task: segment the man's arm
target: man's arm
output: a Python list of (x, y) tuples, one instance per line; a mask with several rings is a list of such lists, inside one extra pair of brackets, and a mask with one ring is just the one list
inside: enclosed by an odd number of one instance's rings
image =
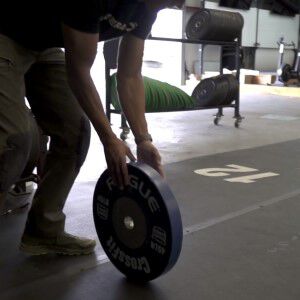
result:
[(131, 34), (128, 34), (124, 36), (120, 45), (119, 53), (117, 79), (117, 84), (119, 96), (122, 108), (132, 130), (137, 142), (137, 157), (139, 161), (146, 163), (151, 166), (163, 176), (164, 174), (161, 163), (161, 158), (158, 151), (149, 139), (148, 130), (145, 114), (145, 93), (143, 80), (141, 72), (145, 41)]
[(67, 25), (63, 25), (63, 31), (65, 50), (67, 72), (70, 86), (81, 106), (93, 125), (100, 139), (104, 146), (105, 155), (108, 168), (114, 180), (121, 188), (129, 183), (128, 172), (126, 162), (126, 156), (135, 161), (135, 159), (130, 150), (123, 142), (116, 137), (112, 130), (103, 108), (100, 97), (92, 80), (90, 72), (97, 52), (98, 34), (86, 33), (73, 29)]
[(97, 45), (99, 37), (98, 33), (94, 34), (90, 33), (84, 33), (76, 30), (66, 25), (63, 25), (64, 42), (65, 46), (66, 61), (69, 83), (75, 95), (81, 106), (89, 118), (98, 134), (103, 144), (116, 137), (115, 136), (105, 115), (101, 101), (90, 74), (91, 68), (94, 62), (97, 52)]
[(119, 50), (118, 68), (117, 77), (117, 84), (119, 96), (122, 108), (126, 116), (133, 134), (137, 139), (146, 137), (148, 133), (147, 123), (145, 117), (145, 94), (143, 80), (141, 72), (145, 41), (130, 34), (126, 34), (122, 39)]

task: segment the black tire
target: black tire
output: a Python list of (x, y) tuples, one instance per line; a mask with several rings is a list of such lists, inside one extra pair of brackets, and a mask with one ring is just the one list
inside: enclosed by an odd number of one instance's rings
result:
[(284, 83), (288, 82), (291, 78), (292, 68), (292, 66), (288, 64), (284, 64), (281, 69), (282, 72), (280, 76), (279, 75), (279, 80)]

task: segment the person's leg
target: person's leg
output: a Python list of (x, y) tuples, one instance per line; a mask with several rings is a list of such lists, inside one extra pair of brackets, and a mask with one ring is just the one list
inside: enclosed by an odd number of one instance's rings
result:
[(27, 162), (31, 146), (32, 138), (29, 125), (28, 109), (25, 104), (24, 97), (24, 75), (30, 66), (34, 61), (34, 56), (32, 52), (27, 50), (5, 36), (0, 34), (0, 205), (4, 206), (5, 195), (10, 188), (19, 178)]
[(5, 199), (6, 197), (6, 193), (0, 193), (0, 217), (4, 208)]
[(37, 247), (32, 247), (35, 243), (25, 238), (21, 246), (23, 250), (36, 254), (55, 252), (65, 254), (85, 254), (94, 250), (95, 242), (91, 240), (81, 239), (74, 240), (67, 238), (67, 245), (60, 246), (56, 244), (52, 247), (53, 242), (58, 238), (62, 239), (62, 234), (66, 237), (64, 232), (65, 218), (63, 208), (71, 188), (85, 159), (88, 150), (90, 138), (90, 124), (71, 91), (68, 84), (64, 62), (64, 53), (59, 49), (49, 49), (41, 55), (40, 59), (25, 76), (26, 88), (26, 95), (36, 119), (45, 134), (50, 136), (50, 147), (47, 155), (42, 179), (35, 195), (25, 230), (24, 237), (36, 237), (45, 241), (39, 242)]

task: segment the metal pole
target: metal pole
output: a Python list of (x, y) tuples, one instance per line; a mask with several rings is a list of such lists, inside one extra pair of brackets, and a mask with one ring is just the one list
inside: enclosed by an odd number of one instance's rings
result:
[(105, 72), (106, 90), (106, 115), (110, 123), (111, 121), (111, 111), (110, 107), (111, 101), (111, 90), (110, 85), (111, 87), (110, 69), (105, 65)]
[(236, 118), (240, 118), (240, 66), (240, 60), (241, 42), (241, 34), (238, 38), (235, 50), (235, 54), (236, 72), (236, 77), (238, 81), (239, 85), (238, 87), (238, 91), (235, 108), (235, 116)]

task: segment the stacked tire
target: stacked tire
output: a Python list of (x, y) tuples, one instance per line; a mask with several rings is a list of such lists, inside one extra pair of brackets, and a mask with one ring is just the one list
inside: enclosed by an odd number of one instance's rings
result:
[(214, 77), (208, 78), (203, 80), (197, 85), (192, 94), (192, 96), (196, 103), (196, 107), (200, 108), (205, 107), (213, 107), (230, 105), (234, 101), (237, 99), (239, 90), (239, 83), (235, 76), (228, 74), (221, 75)]
[(186, 26), (186, 35), (188, 39), (196, 40), (219, 41), (233, 41), (240, 36), (243, 28), (244, 22), (243, 16), (239, 13), (232, 12), (219, 10), (209, 9), (200, 9), (192, 15), (188, 22)]

